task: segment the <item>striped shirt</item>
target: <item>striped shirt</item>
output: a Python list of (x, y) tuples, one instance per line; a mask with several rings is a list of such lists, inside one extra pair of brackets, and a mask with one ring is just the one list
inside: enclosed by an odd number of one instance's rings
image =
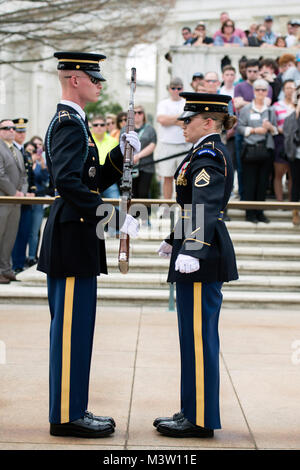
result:
[(284, 123), (284, 120), (293, 112), (295, 108), (291, 105), (288, 105), (282, 100), (275, 102), (272, 106), (274, 110), (276, 118), (277, 126), (282, 128)]

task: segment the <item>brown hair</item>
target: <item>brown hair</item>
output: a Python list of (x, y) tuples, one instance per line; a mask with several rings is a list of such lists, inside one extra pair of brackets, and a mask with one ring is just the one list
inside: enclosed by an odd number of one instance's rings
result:
[(294, 55), (292, 54), (284, 54), (279, 58), (278, 62), (279, 66), (281, 66), (285, 65), (290, 62), (294, 62), (292, 63), (296, 64), (296, 60)]
[(233, 31), (235, 30), (235, 25), (234, 21), (233, 21), (229, 19), (228, 19), (222, 24), (221, 31), (224, 35), (224, 31), (228, 21), (230, 21), (232, 23)]
[(211, 118), (212, 120), (216, 121), (218, 130), (222, 131), (222, 127), (226, 130), (230, 129), (234, 126), (237, 121), (237, 120), (236, 116), (222, 113), (214, 112), (210, 112), (212, 113), (205, 113), (201, 114), (202, 118), (205, 119)]

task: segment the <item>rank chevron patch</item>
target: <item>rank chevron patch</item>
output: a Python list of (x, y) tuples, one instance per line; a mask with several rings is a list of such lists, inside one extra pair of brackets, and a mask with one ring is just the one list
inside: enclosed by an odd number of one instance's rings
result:
[(199, 174), (197, 176), (195, 180), (195, 186), (198, 187), (202, 187), (207, 186), (210, 182), (210, 177), (209, 175), (204, 168), (203, 168)]

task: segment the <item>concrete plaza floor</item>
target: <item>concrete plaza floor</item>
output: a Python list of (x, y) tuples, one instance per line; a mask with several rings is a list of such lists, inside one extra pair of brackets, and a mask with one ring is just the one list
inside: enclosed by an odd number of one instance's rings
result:
[(160, 435), (151, 424), (156, 416), (170, 415), (179, 410), (179, 353), (176, 314), (162, 308), (138, 307), (98, 307), (91, 372), (89, 410), (97, 414), (113, 416), (118, 424), (113, 436), (103, 439), (58, 438), (49, 435), (48, 412), (48, 347), (49, 315), (47, 306), (2, 304), (0, 308), (0, 382), (0, 450), (22, 450), (91, 449), (98, 450), (221, 449), (252, 450), (257, 449), (300, 449), (300, 312), (295, 311), (249, 310), (222, 309), (220, 321), (221, 359), (221, 404), (222, 430), (216, 430), (214, 439), (173, 439)]

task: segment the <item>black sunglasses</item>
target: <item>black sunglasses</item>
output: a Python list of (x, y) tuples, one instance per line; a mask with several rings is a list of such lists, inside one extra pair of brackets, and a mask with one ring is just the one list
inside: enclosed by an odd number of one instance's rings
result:
[[(101, 81), (101, 79), (93, 77), (93, 76), (87, 74), (87, 76), (93, 84), (99, 84)], [(67, 75), (63, 77), (66, 78), (72, 78), (72, 76), (75, 76), (79, 78), (86, 78), (85, 76), (71, 75)]]
[(16, 130), (16, 127), (14, 126), (7, 126), (3, 127), (0, 127), (0, 130)]
[(178, 90), (178, 91), (182, 90), (182, 87), (171, 87), (171, 90), (175, 91), (173, 90)]
[(141, 115), (145, 113), (142, 111), (134, 111), (134, 114), (138, 114)]
[(95, 127), (99, 127), (97, 126), (104, 127), (107, 125), (105, 123), (93, 123), (92, 126)]

